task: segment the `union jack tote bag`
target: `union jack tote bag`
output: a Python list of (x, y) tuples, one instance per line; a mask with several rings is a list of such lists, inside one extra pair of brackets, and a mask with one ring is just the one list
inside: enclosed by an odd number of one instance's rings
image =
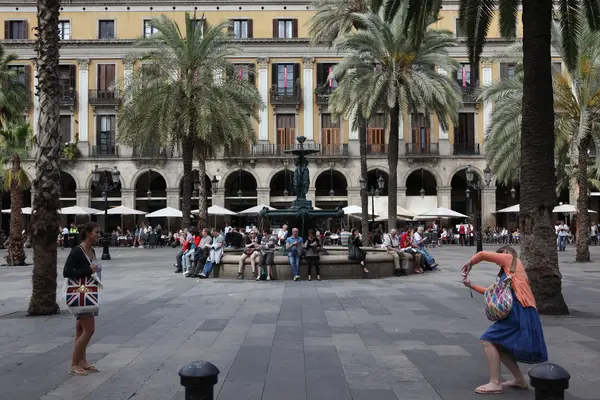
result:
[(84, 313), (92, 313), (99, 312), (100, 296), (100, 289), (101, 285), (97, 280), (91, 277), (73, 279), (71, 278), (66, 278), (63, 287), (63, 297), (68, 310), (74, 315), (78, 315)]

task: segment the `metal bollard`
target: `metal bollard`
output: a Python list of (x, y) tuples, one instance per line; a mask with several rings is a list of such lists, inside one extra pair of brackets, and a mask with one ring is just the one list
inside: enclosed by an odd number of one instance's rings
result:
[(530, 378), (530, 384), (535, 390), (535, 400), (564, 400), (565, 396), (565, 391), (569, 386), (570, 374), (563, 368), (555, 364), (549, 363), (545, 363), (536, 366), (531, 369), (528, 374)]
[(185, 387), (185, 400), (214, 400), (214, 386), (218, 381), (219, 370), (216, 366), (209, 362), (203, 361), (194, 361), (181, 368), (179, 372), (181, 386)]

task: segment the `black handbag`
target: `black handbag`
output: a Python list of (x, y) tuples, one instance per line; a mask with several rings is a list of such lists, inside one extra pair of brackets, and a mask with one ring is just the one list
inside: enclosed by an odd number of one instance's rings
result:
[(351, 260), (362, 260), (363, 258), (362, 253), (359, 247), (351, 244), (349, 247), (349, 253), (348, 258)]

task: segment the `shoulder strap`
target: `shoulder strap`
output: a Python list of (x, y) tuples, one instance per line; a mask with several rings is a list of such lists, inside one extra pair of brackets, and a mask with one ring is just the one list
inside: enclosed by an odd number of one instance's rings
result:
[(514, 274), (516, 269), (517, 263), (517, 257), (513, 256), (510, 268), (510, 274)]
[(85, 251), (81, 245), (78, 245), (78, 246), (81, 250), (91, 266), (92, 263), (91, 259), (90, 259)]

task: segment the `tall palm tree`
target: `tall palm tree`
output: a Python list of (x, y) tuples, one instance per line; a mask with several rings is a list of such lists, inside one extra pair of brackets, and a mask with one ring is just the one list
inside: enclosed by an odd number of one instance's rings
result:
[(22, 168), (21, 159), (27, 156), (31, 140), (31, 130), (29, 124), (21, 121), (10, 123), (5, 122), (0, 130), (0, 159), (8, 166), (4, 172), (4, 188), (10, 192), (11, 200), (11, 210), (10, 229), (8, 253), (5, 257), (8, 265), (25, 265), (25, 261), (26, 257), (24, 249), (24, 245), (25, 239), (22, 234), (21, 214), (22, 198), (23, 190), (29, 182), (27, 176)]
[(46, 315), (57, 314), (60, 309), (56, 302), (57, 256), (57, 247), (56, 236), (59, 228), (57, 211), (60, 207), (60, 166), (61, 152), (59, 126), (59, 103), (60, 91), (58, 78), (59, 52), (59, 30), (58, 23), (60, 11), (60, 0), (37, 0), (37, 38), (36, 42), (38, 86), (36, 90), (39, 100), (38, 136), (36, 138), (36, 174), (33, 184), (35, 192), (31, 230), (34, 254), (33, 258), (34, 264), (32, 276), (32, 292), (27, 315)]
[[(459, 14), (466, 37), (470, 60), (476, 64), (479, 60), (494, 12), (499, 11), (500, 31), (503, 37), (512, 38), (516, 37), (517, 15), (520, 3), (522, 7), (523, 39), (523, 66), (525, 83), (523, 93), (522, 113), (521, 158), (526, 167), (521, 169), (521, 185), (524, 189), (520, 195), (520, 219), (523, 238), (521, 257), (527, 270), (537, 302), (539, 311), (546, 314), (568, 314), (568, 308), (562, 295), (561, 282), (556, 244), (554, 238), (552, 211), (556, 203), (554, 191), (556, 180), (554, 162), (554, 112), (551, 64), (551, 27), (555, 2), (544, 0), (521, 1), (517, 0), (461, 0)], [(563, 61), (572, 69), (575, 65), (578, 52), (577, 35), (585, 19), (592, 30), (600, 28), (600, 5), (598, 0), (558, 0), (560, 26), (563, 32), (562, 41), (566, 56)], [(581, 8), (585, 9), (586, 18), (581, 17)]]
[(382, 109), (389, 115), (389, 138), (388, 161), (389, 174), (388, 223), (389, 227), (395, 227), (397, 222), (397, 171), (399, 136), (399, 122), (407, 110), (426, 114), (436, 113), (443, 129), (447, 129), (451, 121), (456, 123), (458, 111), (462, 101), (455, 83), (449, 78), (436, 72), (436, 67), (449, 71), (456, 71), (457, 63), (448, 56), (448, 48), (458, 45), (451, 32), (439, 30), (428, 30), (419, 45), (414, 47), (404, 31), (404, 13), (400, 12), (391, 22), (386, 22), (377, 14), (372, 13), (357, 15), (364, 29), (351, 32), (334, 41), (338, 51), (348, 54), (333, 70), (332, 75), (341, 83), (330, 99), (330, 104), (336, 114), (351, 116), (356, 106), (367, 119)]
[[(137, 46), (149, 46), (155, 49), (142, 56), (143, 67), (133, 76), (125, 91), (126, 102), (121, 111), (119, 119), (119, 141), (144, 151), (156, 146), (182, 149), (183, 165), (183, 194), (182, 207), (184, 227), (190, 225), (192, 182), (192, 165), (195, 151), (201, 165), (201, 170), (205, 170), (206, 157), (226, 145), (235, 142), (255, 140), (253, 120), (258, 120), (258, 111), (263, 105), (258, 91), (255, 86), (228, 73), (234, 68), (227, 58), (236, 54), (239, 50), (227, 32), (228, 23), (224, 22), (213, 26), (202, 26), (186, 12), (183, 32), (176, 22), (165, 16), (151, 20), (158, 33), (148, 38), (138, 40)], [(201, 218), (206, 219), (206, 201), (201, 201)], [(201, 190), (205, 198), (204, 176), (200, 176)]]
[[(598, 169), (591, 165), (587, 152), (591, 140), (600, 139), (600, 34), (583, 26), (576, 39), (578, 54), (574, 67), (567, 65), (567, 72), (554, 74), (555, 144), (555, 162), (558, 178), (557, 191), (570, 182), (576, 188), (578, 216), (577, 221), (577, 261), (590, 261), (588, 245), (589, 235), (588, 229), (589, 223), (587, 189), (591, 186), (596, 186)], [(481, 98), (495, 102), (492, 114), (492, 123), (487, 133), (486, 154), (491, 166), (501, 182), (507, 183), (518, 179), (519, 175), (520, 152), (514, 151), (520, 141), (520, 137), (524, 75), (521, 63), (514, 78), (501, 80), (489, 88), (484, 89)], [(567, 57), (562, 39), (562, 33), (555, 23), (553, 30), (553, 45), (563, 58)], [(521, 62), (522, 48), (517, 45), (514, 52), (515, 61)]]
[[(313, 45), (324, 45), (331, 48), (336, 39), (353, 30), (359, 30), (365, 28), (358, 16), (370, 11), (372, 2), (368, 0), (317, 0), (312, 4), (316, 11), (309, 21), (311, 41)], [(368, 173), (367, 156), (367, 122), (358, 107), (352, 115), (352, 128), (358, 130), (361, 180), (366, 181)], [(370, 243), (368, 205), (368, 192), (361, 189), (360, 195), (361, 211), (361, 232), (366, 244)]]
[(31, 104), (31, 96), (30, 91), (25, 84), (20, 81), (20, 74), (23, 72), (16, 69), (11, 69), (10, 63), (19, 59), (15, 54), (6, 54), (4, 48), (0, 43), (0, 123), (22, 117), (25, 108)]

